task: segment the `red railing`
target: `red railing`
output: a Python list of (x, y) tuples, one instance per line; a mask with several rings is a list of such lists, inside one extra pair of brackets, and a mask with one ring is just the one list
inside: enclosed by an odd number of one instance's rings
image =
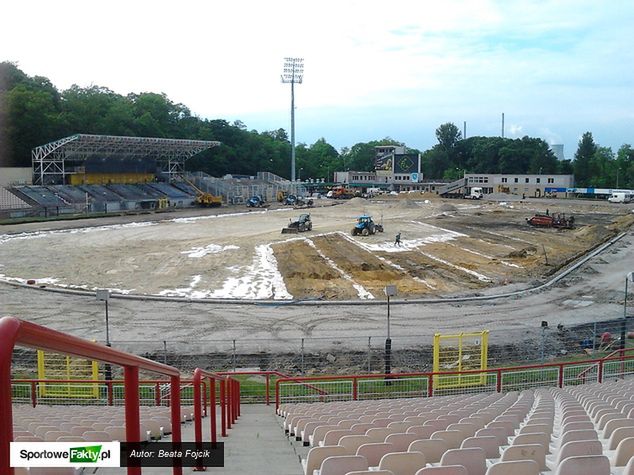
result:
[(580, 373), (577, 378), (581, 380), (581, 382), (585, 384), (586, 380), (586, 376), (591, 370), (597, 369), (599, 382), (602, 380), (603, 372), (603, 362), (607, 360), (615, 359), (614, 357), (619, 354), (619, 359), (624, 359), (629, 352), (634, 352), (634, 348), (629, 348), (627, 349), (619, 349), (615, 350), (606, 356), (600, 359), (599, 362), (589, 367)]
[[(518, 380), (525, 373), (533, 371), (537, 374), (540, 369), (542, 374), (551, 370), (556, 370), (556, 378), (548, 379), (547, 375), (537, 382), (531, 381), (525, 384), (540, 385), (553, 384), (560, 388), (564, 386), (567, 379), (565, 369), (588, 365), (599, 368), (597, 382), (603, 382), (605, 364), (613, 362), (621, 362), (620, 373), (614, 373), (621, 377), (625, 372), (625, 361), (634, 362), (634, 354), (627, 356), (622, 351), (619, 357), (535, 365), (530, 365), (479, 370), (439, 372), (418, 372), (406, 373), (323, 376), (281, 378), (276, 381), (275, 396), (276, 411), (281, 403), (280, 385), (287, 383), (298, 383), (298, 385), (306, 386), (326, 381), (349, 381), (351, 386), (349, 397), (353, 400), (357, 400), (359, 396), (359, 380), (376, 380), (383, 379), (392, 383), (409, 378), (416, 378), (426, 380), (427, 384), (425, 389), (420, 391), (418, 395), (432, 397), (439, 388), (435, 387), (436, 382), (444, 377), (482, 376), (487, 383), (491, 376), (495, 376), (495, 392), (502, 392), (505, 388), (503, 382), (505, 377), (512, 381), (514, 375)], [(326, 396), (322, 393), (317, 396), (317, 400), (324, 401), (330, 396), (336, 397), (346, 396), (346, 393), (338, 392), (326, 392)], [(505, 387), (522, 386), (522, 381), (509, 382)], [(492, 390), (494, 385), (482, 384), (485, 390)], [(457, 387), (454, 392), (466, 392)], [(465, 389), (473, 389), (476, 385), (471, 385)], [(577, 375), (573, 379), (578, 385)], [(389, 391), (383, 395), (389, 398)]]
[[(131, 442), (140, 442), (139, 379), (139, 370), (144, 370), (168, 376), (171, 387), (171, 404), (172, 442), (181, 442), (180, 413), (180, 372), (176, 368), (110, 348), (103, 345), (78, 338), (28, 322), (11, 317), (5, 317), (0, 320), (0, 475), (14, 474), (14, 470), (9, 466), (10, 443), (13, 439), (13, 428), (11, 370), (12, 354), (15, 346), (24, 346), (57, 352), (87, 358), (121, 366), (124, 370), (126, 441)], [(130, 474), (141, 474), (141, 467), (128, 467), (126, 471)], [(182, 467), (173, 467), (173, 474), (182, 474)]]
[[(223, 376), (233, 376), (250, 375), (265, 376), (265, 393), (264, 400), (266, 405), (270, 405), (270, 389), (271, 377), (274, 376), (284, 379), (293, 378), (292, 376), (278, 371), (273, 370), (273, 371), (244, 371), (235, 372), (227, 371), (214, 373)], [(327, 395), (328, 392), (309, 384), (305, 386), (323, 395)]]
[[(210, 372), (197, 368), (194, 372), (193, 382), (194, 396), (194, 407), (195, 439), (196, 443), (202, 443), (202, 412), (207, 410), (207, 390), (205, 384), (205, 380), (209, 382), (210, 395), (209, 399), (210, 403), (210, 431), (212, 445), (217, 442), (216, 397), (216, 381), (219, 385), (219, 401), (221, 408), (221, 433), (222, 437), (227, 437), (227, 431), (237, 420), (240, 414), (240, 383), (236, 379)], [(207, 468), (201, 465), (196, 467), (196, 471), (203, 471)]]
[[(85, 397), (65, 396), (62, 394), (53, 394), (49, 396), (38, 396), (38, 384), (62, 384), (79, 386), (84, 385), (88, 387), (92, 385), (100, 385), (106, 388), (106, 405), (111, 406), (116, 405), (117, 400), (115, 396), (115, 387), (124, 385), (124, 380), (102, 380), (80, 379), (11, 379), (15, 399), (15, 385), (29, 385), (29, 396), (32, 406), (36, 407), (40, 398), (45, 399), (48, 404), (59, 400), (74, 401), (93, 401), (96, 399), (87, 395)], [(154, 394), (152, 398), (154, 406), (170, 405), (170, 397), (166, 397), (161, 394), (160, 387), (170, 383), (170, 380), (139, 380), (139, 386), (153, 386), (154, 390)], [(181, 380), (181, 396), (184, 389), (192, 385), (191, 380)], [(150, 399), (140, 397), (140, 401)]]

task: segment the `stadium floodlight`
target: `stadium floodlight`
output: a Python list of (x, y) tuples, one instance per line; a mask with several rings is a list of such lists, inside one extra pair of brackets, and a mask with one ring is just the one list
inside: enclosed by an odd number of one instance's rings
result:
[(281, 76), (282, 83), (291, 83), (291, 181), (295, 182), (295, 122), (294, 89), (294, 85), (303, 83), (304, 63), (303, 58), (294, 58), (288, 57), (284, 59), (283, 72)]

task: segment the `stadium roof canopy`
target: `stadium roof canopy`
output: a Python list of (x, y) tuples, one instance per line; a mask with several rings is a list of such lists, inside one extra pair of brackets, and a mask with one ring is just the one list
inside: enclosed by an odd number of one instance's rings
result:
[(78, 168), (89, 158), (98, 157), (102, 158), (115, 157), (123, 157), (131, 159), (155, 159), (163, 172), (169, 176), (170, 182), (174, 175), (181, 174), (184, 170), (185, 161), (204, 150), (221, 145), (218, 141), (117, 136), (77, 134), (32, 149), (32, 161), (35, 184), (66, 183), (66, 176), (78, 172)]

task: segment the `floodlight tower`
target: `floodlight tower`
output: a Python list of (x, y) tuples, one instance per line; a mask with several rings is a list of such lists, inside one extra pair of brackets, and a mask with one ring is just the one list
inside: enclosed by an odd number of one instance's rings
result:
[(283, 75), (281, 75), (282, 83), (291, 83), (291, 181), (295, 182), (295, 120), (294, 113), (295, 109), (294, 102), (294, 83), (301, 84), (303, 80), (303, 75), (304, 67), (303, 58), (294, 58), (288, 57), (284, 59)]

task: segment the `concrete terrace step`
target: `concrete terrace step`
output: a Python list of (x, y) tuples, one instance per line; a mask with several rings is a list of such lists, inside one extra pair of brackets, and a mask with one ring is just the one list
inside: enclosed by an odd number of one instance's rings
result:
[[(274, 406), (258, 405), (253, 404), (241, 406), (242, 414), (236, 423), (228, 432), (228, 437), (222, 438), (218, 429), (218, 441), (225, 443), (225, 466), (217, 468), (207, 467), (207, 473), (232, 475), (299, 475), (303, 474), (299, 456), (280, 427), (280, 423), (274, 412)], [(182, 426), (182, 440), (187, 442), (194, 441), (194, 425), (192, 421)], [(172, 468), (142, 468), (142, 474), (172, 474)], [(101, 468), (96, 471), (96, 475), (125, 474), (126, 468), (114, 469)], [(202, 422), (204, 441), (210, 441), (210, 418), (204, 418)], [(183, 474), (195, 474), (193, 468), (184, 467)], [(220, 424), (220, 413), (218, 412), (217, 424)]]

